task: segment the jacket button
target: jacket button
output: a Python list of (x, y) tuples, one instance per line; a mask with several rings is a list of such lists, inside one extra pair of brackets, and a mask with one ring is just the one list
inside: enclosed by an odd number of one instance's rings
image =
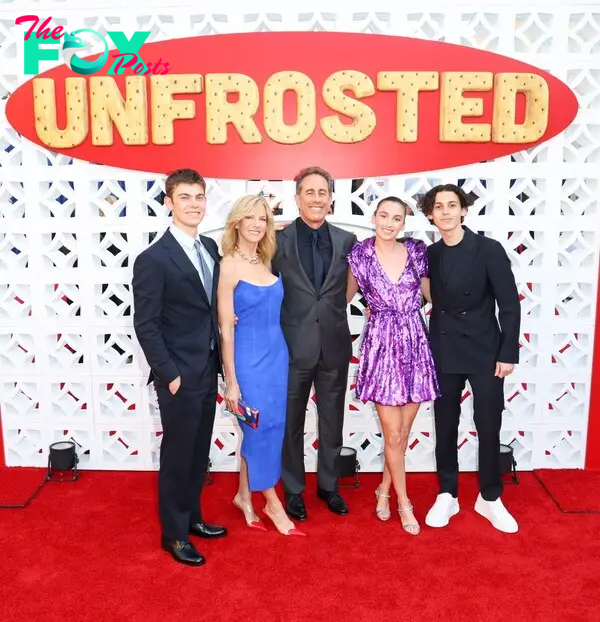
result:
[(317, 318), (316, 321), (317, 325), (320, 321), (319, 318)]
[(443, 308), (440, 312), (442, 315), (445, 314), (445, 310)]
[(466, 316), (467, 314), (466, 310), (465, 312), (464, 310), (462, 313), (461, 311), (461, 316)]
[(468, 296), (471, 294), (469, 293), (471, 292), (468, 291), (464, 292), (465, 297), (466, 296)]
[(466, 333), (462, 333), (463, 338), (464, 337), (468, 337), (468, 334)]
[(443, 330), (442, 332), (441, 330), (441, 335), (446, 335), (447, 333), (447, 332)]
[(321, 300), (321, 296), (319, 295), (317, 295), (316, 298), (317, 301), (320, 301)]

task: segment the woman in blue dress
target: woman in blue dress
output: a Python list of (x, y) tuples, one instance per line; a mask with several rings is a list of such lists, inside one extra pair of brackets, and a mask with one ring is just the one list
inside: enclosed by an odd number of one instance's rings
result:
[(228, 216), (222, 239), (223, 258), (221, 263), (217, 300), (226, 388), (225, 400), (228, 410), (236, 412), (239, 398), (260, 412), (258, 427), (254, 429), (244, 422), (239, 423), (243, 434), (238, 492), (232, 502), (243, 512), (248, 527), (265, 530), (264, 526), (254, 510), (252, 502), (252, 492), (259, 491), (263, 493), (266, 502), (264, 510), (279, 532), (285, 535), (306, 535), (297, 530), (287, 515), (275, 489), (281, 475), (281, 458), (285, 425), (289, 355), (280, 324), (280, 318), (283, 290), (281, 279), (271, 274), (270, 263), (276, 249), (274, 220), (264, 196), (248, 195), (237, 200)]

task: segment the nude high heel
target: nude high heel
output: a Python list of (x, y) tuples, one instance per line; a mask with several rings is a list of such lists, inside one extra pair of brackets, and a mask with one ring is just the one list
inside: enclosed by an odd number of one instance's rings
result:
[(243, 502), (239, 496), (240, 495), (236, 495), (233, 500), (233, 504), (240, 510), (241, 510), (244, 515), (245, 520), (248, 527), (254, 529), (264, 531), (268, 531), (264, 525), (260, 519), (255, 513), (252, 506), (250, 502)]
[[(269, 510), (268, 506), (265, 506), (264, 509), (265, 514), (270, 518), (276, 528), (282, 535), (289, 536), (306, 536), (306, 534), (298, 529), (292, 524), (292, 528), (284, 530), (278, 525), (277, 516), (271, 512)], [(284, 513), (285, 518), (289, 520), (286, 514)]]

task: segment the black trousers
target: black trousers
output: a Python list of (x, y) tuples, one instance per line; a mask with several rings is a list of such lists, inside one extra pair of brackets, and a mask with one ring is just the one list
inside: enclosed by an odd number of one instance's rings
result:
[(436, 443), (435, 451), (440, 489), (440, 493), (449, 493), (456, 498), (458, 491), (458, 431), (461, 408), (461, 396), (468, 379), (473, 395), (474, 420), (479, 442), (479, 486), (482, 497), (488, 501), (493, 501), (500, 497), (503, 488), (500, 467), (500, 433), (504, 400), (504, 380), (489, 373), (483, 374), (443, 374), (438, 374), (441, 397), (435, 400), (434, 405)]
[(159, 512), (163, 536), (170, 540), (188, 540), (189, 529), (190, 525), (202, 520), (200, 498), (207, 470), (215, 416), (217, 389), (218, 359), (214, 351), (209, 358), (205, 372), (197, 382), (190, 386), (183, 382), (176, 394), (172, 395), (166, 386), (156, 386), (163, 432), (160, 454), (160, 464), (158, 482)]
[(307, 405), (312, 384), (314, 383), (317, 401), (318, 423), (318, 450), (317, 467), (318, 487), (326, 491), (337, 491), (339, 476), (339, 458), (343, 441), (343, 426), (349, 362), (336, 368), (326, 368), (321, 356), (316, 366), (310, 369), (300, 369), (290, 365), (289, 369), (286, 423), (282, 456), (282, 480), (285, 492), (292, 494), (301, 494), (305, 488), (304, 433)]

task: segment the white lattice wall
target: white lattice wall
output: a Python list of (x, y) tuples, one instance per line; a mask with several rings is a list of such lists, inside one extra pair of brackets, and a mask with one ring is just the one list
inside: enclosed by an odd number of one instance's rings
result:
[[(107, 0), (88, 4), (81, 2), (5, 2), (0, 5), (0, 152), (0, 401), (7, 465), (43, 465), (49, 443), (71, 437), (79, 443), (83, 468), (118, 469), (156, 469), (161, 427), (153, 392), (146, 385), (147, 368), (132, 329), (130, 281), (134, 257), (170, 223), (160, 200), (163, 181), (151, 175), (90, 164), (54, 154), (24, 141), (8, 126), (4, 114), (5, 96), (25, 80), (14, 18), (27, 12), (53, 16), (55, 24), (97, 29), (152, 30), (151, 40), (257, 30), (331, 30), (396, 34), (463, 44), (504, 54), (546, 69), (573, 87), (581, 103), (577, 119), (566, 132), (535, 149), (493, 161), (430, 174), (365, 180), (353, 193), (351, 180), (337, 181), (333, 222), (356, 231), (360, 238), (371, 235), (368, 200), (387, 192), (410, 198), (439, 182), (461, 180), (480, 197), (467, 219), (467, 225), (501, 241), (511, 256), (523, 303), (521, 363), (507, 385), (507, 404), (502, 435), (505, 442), (514, 441), (519, 468), (583, 466), (589, 401), (598, 263), (600, 152), (600, 9), (597, 2), (455, 2), (441, 2), (389, 3), (376, 13), (343, 3), (340, 10), (313, 12), (305, 5), (302, 11), (251, 12), (217, 1), (214, 13), (202, 13), (195, 2), (116, 2)], [(296, 216), (292, 183), (209, 180), (208, 214), (202, 228), (216, 238), (233, 199), (251, 189), (269, 186), (283, 202), (283, 220)], [(345, 427), (345, 442), (358, 449), (362, 470), (381, 470), (381, 440), (374, 408), (354, 400), (349, 386)], [(408, 469), (420, 471), (434, 469), (431, 408), (421, 408), (408, 453)], [(217, 471), (236, 469), (237, 428), (219, 411), (211, 457)], [(475, 468), (476, 443), (471, 416), (471, 398), (466, 393), (460, 438), (462, 468)], [(311, 401), (306, 432), (307, 465), (314, 468), (315, 410)], [(432, 229), (422, 216), (410, 216), (407, 229), (423, 239), (432, 239)], [(349, 313), (353, 333), (359, 335), (363, 320), (357, 303)]]

